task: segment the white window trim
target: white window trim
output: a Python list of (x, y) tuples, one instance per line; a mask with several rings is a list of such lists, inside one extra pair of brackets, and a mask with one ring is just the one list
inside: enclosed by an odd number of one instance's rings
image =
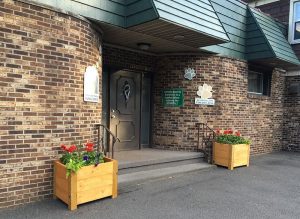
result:
[(290, 4), (289, 19), (289, 30), (288, 37), (290, 44), (298, 44), (300, 43), (300, 39), (296, 40), (294, 40), (294, 31), (295, 27), (294, 16), (294, 3), (296, 2), (300, 2), (300, 0), (290, 0)]

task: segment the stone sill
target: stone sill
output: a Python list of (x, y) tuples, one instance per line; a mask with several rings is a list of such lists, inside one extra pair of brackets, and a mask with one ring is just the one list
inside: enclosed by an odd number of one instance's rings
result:
[(249, 99), (259, 99), (264, 100), (268, 100), (272, 97), (265, 95), (251, 93), (247, 93), (249, 94), (247, 95)]

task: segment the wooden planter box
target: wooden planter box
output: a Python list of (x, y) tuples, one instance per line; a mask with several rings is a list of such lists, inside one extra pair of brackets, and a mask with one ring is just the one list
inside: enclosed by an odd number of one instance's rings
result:
[(109, 158), (104, 158), (105, 162), (100, 164), (96, 167), (94, 165), (82, 167), (76, 174), (72, 172), (68, 179), (66, 176), (66, 167), (59, 161), (54, 161), (54, 198), (58, 198), (67, 204), (70, 210), (74, 210), (77, 209), (77, 205), (110, 196), (113, 198), (117, 198), (117, 179), (118, 165), (117, 161)]
[(243, 165), (249, 166), (250, 150), (250, 145), (242, 144), (234, 145), (226, 144), (222, 144), (215, 142), (214, 141), (213, 148), (213, 163), (217, 165), (228, 167), (228, 169), (233, 170), (234, 167), (245, 166)]

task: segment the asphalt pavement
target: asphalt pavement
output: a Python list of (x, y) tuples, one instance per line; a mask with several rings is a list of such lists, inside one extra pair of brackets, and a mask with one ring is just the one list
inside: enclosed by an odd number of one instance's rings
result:
[(15, 207), (8, 209), (0, 210), (0, 219), (33, 219), (37, 218), (46, 219), (82, 218), (87, 219), (112, 219), (116, 218), (121, 219), (158, 219), (162, 218), (166, 219), (189, 218), (218, 218), (222, 219), (229, 218), (235, 218), (239, 219), (248, 218), (270, 218), (275, 219), (280, 218), (285, 219), (296, 218), (300, 219), (300, 153), (281, 152), (270, 154), (257, 156), (251, 158), (250, 167), (243, 167), (230, 171), (224, 168), (214, 168), (161, 178), (144, 182), (136, 182), (120, 189), (118, 199), (112, 199), (109, 198), (80, 205), (76, 211), (72, 212), (68, 210), (66, 205), (58, 200), (47, 200), (22, 206)]

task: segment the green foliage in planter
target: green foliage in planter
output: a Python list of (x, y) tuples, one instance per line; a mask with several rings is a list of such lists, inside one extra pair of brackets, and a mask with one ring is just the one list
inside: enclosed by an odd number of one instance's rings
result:
[(251, 143), (250, 140), (244, 138), (240, 136), (228, 134), (222, 134), (217, 136), (215, 141), (218, 143), (225, 144), (229, 144), (233, 145), (238, 144), (249, 144)]
[(81, 168), (84, 166), (94, 165), (98, 165), (100, 163), (104, 163), (104, 157), (103, 153), (96, 153), (98, 152), (94, 150), (94, 144), (90, 142), (89, 142), (84, 145), (84, 146), (80, 145), (77, 147), (76, 145), (72, 145), (69, 147), (63, 144), (61, 147), (64, 151), (64, 153), (60, 159), (61, 163), (63, 163), (66, 167), (67, 171), (66, 176), (67, 174), (67, 178), (71, 173), (71, 172), (75, 172), (75, 173)]
[(71, 173), (72, 171), (76, 173), (80, 168), (84, 166), (84, 161), (79, 159), (74, 159), (76, 160), (71, 159), (65, 164), (67, 171), (67, 172), (66, 176), (68, 177)]
[(99, 163), (104, 163), (104, 155), (103, 153), (97, 154), (96, 151), (90, 151), (88, 152), (83, 152), (82, 156), (84, 161), (84, 166), (95, 165), (97, 163), (98, 157), (99, 155)]

